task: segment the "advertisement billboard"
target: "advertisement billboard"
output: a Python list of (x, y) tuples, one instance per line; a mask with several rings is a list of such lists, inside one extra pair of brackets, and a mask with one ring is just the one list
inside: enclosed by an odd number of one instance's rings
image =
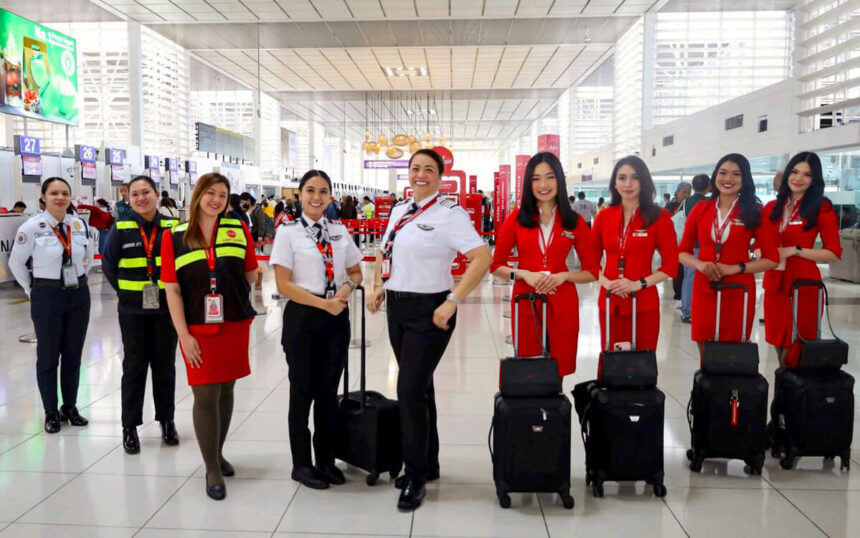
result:
[(538, 152), (546, 152), (553, 153), (556, 157), (560, 157), (560, 137), (556, 134), (543, 134), (538, 136)]
[(0, 9), (0, 99), (0, 112), (36, 119), (77, 126), (79, 122), (78, 115), (78, 98), (77, 55), (75, 39), (4, 10)]
[(526, 155), (516, 155), (515, 160), (515, 207), (519, 208), (521, 204), (525, 170), (528, 162), (530, 160), (530, 156)]

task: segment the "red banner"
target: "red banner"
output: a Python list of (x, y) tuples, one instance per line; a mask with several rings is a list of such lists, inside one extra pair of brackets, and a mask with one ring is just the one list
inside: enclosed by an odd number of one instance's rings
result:
[(505, 188), (505, 204), (504, 209), (506, 217), (510, 213), (511, 203), (511, 195), (512, 191), (511, 187), (512, 169), (511, 165), (500, 165), (500, 172)]
[(494, 172), (494, 212), (493, 216), (494, 220), (494, 232), (496, 240), (498, 239), (504, 218), (503, 208), (504, 206), (504, 188), (500, 172)]
[(476, 194), (477, 192), (477, 176), (475, 175), (470, 175), (469, 178), (469, 186), (468, 193), (471, 194)]
[(530, 160), (530, 156), (526, 155), (518, 155), (514, 158), (516, 162), (515, 167), (515, 207), (519, 208), (521, 204), (525, 170), (528, 162)]
[(556, 134), (544, 134), (538, 136), (538, 152), (547, 152), (552, 153), (558, 157), (560, 157), (560, 137)]
[(457, 193), (459, 185), (457, 180), (441, 180), (439, 188), (439, 192), (443, 194), (450, 194)]
[(445, 174), (449, 173), (452, 169), (454, 160), (452, 152), (449, 149), (442, 146), (438, 146), (431, 148), (442, 157), (444, 164), (444, 172)]
[(392, 201), (391, 197), (387, 196), (375, 197), (375, 204), (376, 218), (389, 218), (392, 206)]

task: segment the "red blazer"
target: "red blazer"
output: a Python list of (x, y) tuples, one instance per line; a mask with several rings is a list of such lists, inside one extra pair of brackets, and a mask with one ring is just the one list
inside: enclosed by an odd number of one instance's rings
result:
[[(763, 210), (762, 221), (771, 228), (771, 234), (776, 238), (777, 246), (790, 247), (799, 245), (804, 248), (813, 248), (816, 237), (820, 234), (824, 249), (828, 249), (840, 257), (842, 252), (839, 234), (839, 220), (831, 202), (825, 199), (821, 205), (816, 226), (806, 231), (807, 220), (799, 216), (789, 222), (785, 228), (784, 233), (780, 234), (779, 229), (781, 221), (771, 222), (770, 216), (774, 209), (776, 204), (775, 200), (768, 203)], [(790, 285), (798, 279), (822, 280), (816, 262), (795, 256), (786, 259), (785, 269), (781, 271), (775, 270), (766, 271), (763, 280), (763, 286), (766, 291), (773, 291), (786, 294), (790, 294)]]
[[(661, 208), (659, 217), (648, 228), (638, 211), (630, 224), (632, 231), (625, 246), (625, 260), (624, 277), (630, 280), (644, 278), (653, 273), (652, 262), (655, 250), (659, 252), (661, 257), (661, 265), (658, 270), (670, 276), (678, 274), (678, 246), (673, 224), (667, 211)], [(599, 213), (594, 222), (592, 233), (595, 255), (598, 260), (605, 254), (603, 273), (610, 281), (619, 278), (618, 266), (621, 255), (619, 239), (623, 213), (621, 204), (614, 206), (609, 206)], [(637, 311), (659, 310), (659, 295), (656, 287), (651, 286), (637, 293)], [(632, 301), (613, 295), (610, 300), (611, 310), (618, 315), (632, 315)], [(605, 308), (605, 290), (602, 286), (599, 303), (601, 308)]]
[[(518, 210), (516, 208), (505, 220), (495, 246), (490, 273), (502, 266), (506, 265), (512, 250), (516, 246), (519, 259), (518, 268), (538, 272), (543, 270), (543, 254), (540, 247), (540, 227), (528, 228), (522, 226), (517, 222)], [(549, 246), (547, 260), (550, 272), (555, 273), (568, 271), (566, 260), (571, 247), (575, 248), (581, 262), (582, 269), (590, 272), (597, 278), (599, 269), (598, 262), (593, 253), (592, 236), (584, 219), (578, 218), (577, 225), (572, 231), (562, 227), (560, 217), (556, 214), (553, 226), (553, 239)]]
[[(756, 229), (748, 230), (738, 218), (740, 209), (736, 207), (730, 217), (729, 236), (722, 245), (720, 263), (730, 265), (750, 262), (750, 246), (753, 240), (762, 251), (762, 257), (778, 262), (779, 258), (775, 238), (772, 232), (772, 228), (765, 223), (765, 214), (761, 218), (761, 223)], [(699, 260), (716, 262), (715, 242), (712, 236), (717, 200), (708, 200), (695, 205), (686, 219), (685, 228), (679, 250), (692, 255), (697, 241), (699, 245)], [(728, 276), (725, 282), (731, 282), (738, 277), (754, 277), (750, 274)]]

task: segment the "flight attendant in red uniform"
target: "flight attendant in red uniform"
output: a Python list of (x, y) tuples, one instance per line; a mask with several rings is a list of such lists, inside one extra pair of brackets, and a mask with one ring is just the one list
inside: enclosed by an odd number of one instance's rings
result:
[[(822, 281), (816, 263), (840, 260), (842, 250), (839, 235), (839, 220), (831, 202), (823, 196), (824, 184), (821, 162), (816, 153), (802, 152), (793, 157), (786, 166), (776, 200), (769, 202), (764, 208), (762, 218), (765, 224), (769, 225), (777, 239), (779, 254), (779, 265), (774, 269), (765, 272), (763, 284), (764, 290), (765, 330), (766, 341), (775, 347), (781, 366), (792, 343), (792, 283), (799, 279)], [(798, 312), (815, 312), (817, 307), (817, 290), (811, 287), (799, 289)], [(817, 316), (803, 315), (798, 318), (798, 328), (801, 335), (807, 338), (815, 338), (818, 323)], [(814, 248), (815, 240), (820, 235), (823, 248)]]
[[(755, 300), (755, 273), (775, 268), (779, 257), (770, 227), (761, 223), (761, 207), (755, 195), (755, 188), (748, 160), (741, 154), (729, 154), (719, 160), (711, 177), (711, 199), (697, 204), (688, 215), (680, 248), (680, 263), (695, 269), (692, 302), (692, 339), (697, 342), (701, 354), (706, 340), (713, 339), (715, 334), (717, 292), (710, 287), (712, 282), (734, 283), (748, 286), (750, 296), (747, 305), (747, 323), (744, 329), (748, 338), (754, 320)], [(722, 293), (720, 340), (741, 341), (741, 320), (743, 305), (743, 291), (731, 289)], [(761, 260), (750, 261), (750, 245), (754, 240), (761, 251)], [(697, 241), (699, 245), (699, 259), (694, 258), (693, 251)]]
[[(598, 271), (598, 263), (593, 250), (590, 231), (585, 221), (573, 211), (568, 201), (562, 166), (558, 158), (552, 153), (537, 153), (526, 165), (521, 207), (506, 218), (495, 248), (491, 270), (495, 276), (511, 279), (514, 283), (512, 299), (518, 295), (534, 292), (548, 295), (547, 314), (547, 330), (550, 354), (558, 363), (559, 376), (565, 376), (574, 372), (576, 368), (577, 339), (579, 330), (579, 300), (575, 284), (595, 281)], [(540, 335), (533, 329), (536, 325), (531, 310), (520, 305), (518, 354), (522, 356), (541, 355)], [(581, 262), (581, 271), (569, 271), (565, 261), (571, 248), (575, 248)], [(519, 264), (516, 271), (506, 263), (514, 246), (519, 254)]]
[[(591, 232), (597, 259), (605, 255), (605, 262), (599, 278), (601, 285), (599, 300), (602, 349), (606, 349), (606, 292), (610, 292), (610, 348), (615, 349), (627, 349), (632, 342), (632, 294), (636, 293), (637, 311), (637, 348), (656, 350), (659, 330), (659, 295), (655, 285), (678, 274), (678, 247), (673, 224), (667, 211), (654, 204), (655, 188), (648, 166), (638, 156), (628, 156), (619, 160), (614, 167), (609, 186), (611, 197), (609, 206), (598, 214)], [(651, 261), (656, 250), (661, 256), (661, 266), (654, 272)]]

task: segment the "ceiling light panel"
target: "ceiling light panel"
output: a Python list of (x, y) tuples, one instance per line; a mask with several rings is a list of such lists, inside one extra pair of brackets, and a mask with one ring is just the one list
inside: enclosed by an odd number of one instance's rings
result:
[(486, 0), (485, 4), (484, 13), (486, 17), (509, 17), (514, 16), (519, 0)]

